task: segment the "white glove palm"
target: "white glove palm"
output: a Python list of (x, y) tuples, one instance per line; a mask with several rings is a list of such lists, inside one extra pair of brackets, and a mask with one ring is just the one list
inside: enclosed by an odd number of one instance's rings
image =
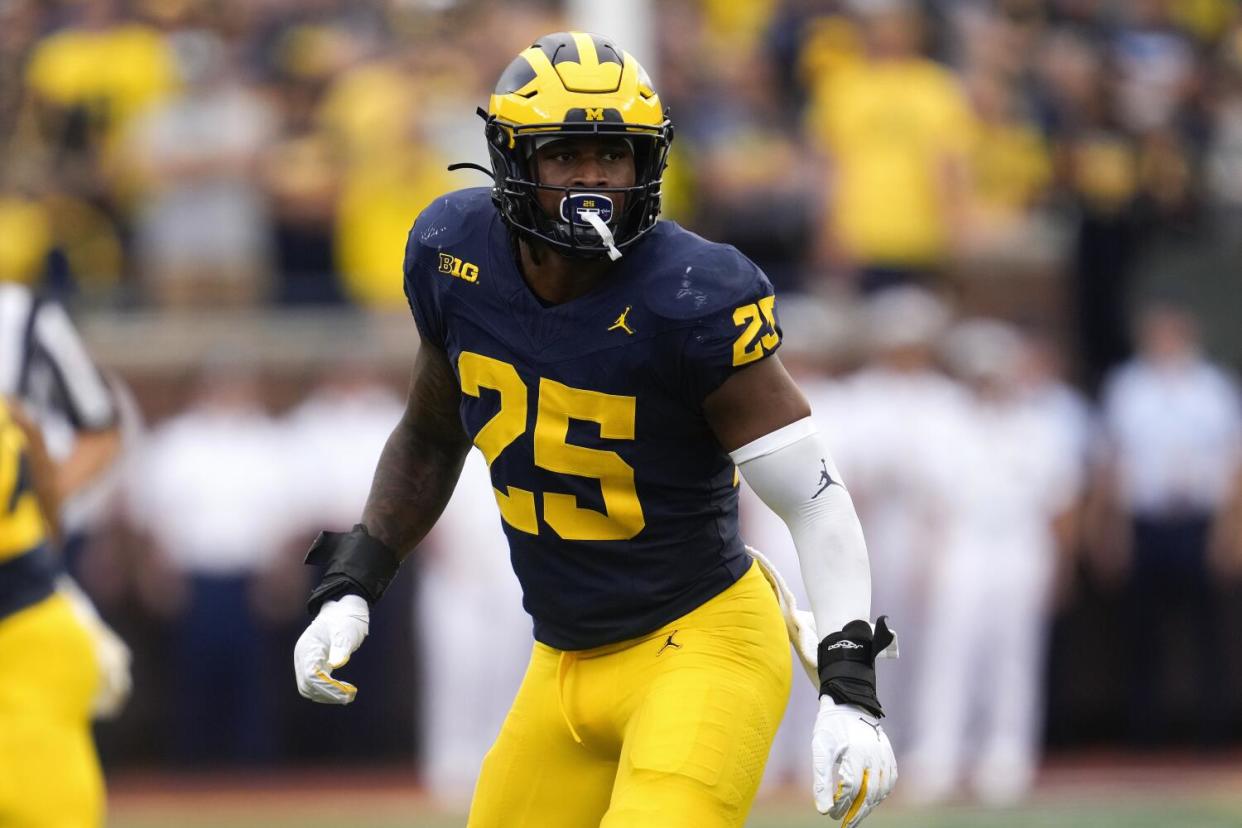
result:
[(315, 702), (335, 704), (348, 704), (354, 700), (357, 690), (355, 685), (332, 678), (332, 671), (345, 665), (354, 651), (359, 647), (369, 631), (369, 608), (365, 599), (358, 595), (349, 594), (339, 599), (325, 602), (315, 618), (299, 638), (294, 649), (295, 678), (301, 695)]
[(836, 703), (831, 697), (822, 696), (812, 736), (813, 790), (817, 811), (834, 819), (843, 819), (842, 828), (854, 828), (890, 793), (897, 777), (896, 762), (889, 740), (876, 717), (853, 705)]

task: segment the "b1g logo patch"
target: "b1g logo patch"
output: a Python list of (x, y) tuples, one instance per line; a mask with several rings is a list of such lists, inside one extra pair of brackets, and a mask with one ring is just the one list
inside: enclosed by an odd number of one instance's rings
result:
[(612, 199), (604, 195), (588, 193), (571, 195), (562, 199), (560, 211), (563, 220), (577, 225), (591, 227), (590, 222), (586, 220), (585, 215), (589, 213), (596, 214), (606, 224), (612, 220), (613, 214), (613, 204)]
[(479, 276), (479, 269), (475, 264), (464, 261), (459, 258), (446, 253), (440, 253), (438, 271), (459, 278), (472, 283), (476, 282)]

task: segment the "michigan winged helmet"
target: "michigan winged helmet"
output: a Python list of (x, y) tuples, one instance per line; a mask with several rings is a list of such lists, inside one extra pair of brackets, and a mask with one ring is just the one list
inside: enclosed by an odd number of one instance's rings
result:
[[(654, 226), (660, 212), (661, 180), (673, 134), (672, 127), (647, 74), (634, 57), (603, 36), (577, 32), (560, 32), (542, 37), (518, 55), (503, 72), (490, 99), (485, 130), (495, 182), (492, 196), (507, 224), (520, 235), (541, 240), (566, 256), (581, 257), (618, 256)], [(626, 137), (633, 148), (636, 178), (634, 186), (581, 189), (540, 184), (531, 157), (540, 140), (594, 134)], [(561, 215), (548, 216), (536, 200), (539, 189), (560, 193)], [(611, 209), (621, 201), (620, 211)]]

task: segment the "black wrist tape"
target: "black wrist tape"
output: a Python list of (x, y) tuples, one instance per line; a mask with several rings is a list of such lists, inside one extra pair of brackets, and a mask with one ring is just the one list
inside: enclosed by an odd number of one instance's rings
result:
[(368, 533), (362, 524), (356, 524), (352, 531), (345, 533), (321, 532), (312, 544), (303, 563), (324, 567), (322, 578), (309, 597), (308, 610), (313, 617), (324, 602), (342, 597), (347, 594), (359, 594), (372, 605), (378, 601), (398, 570), (399, 562), (392, 550)]
[(818, 649), (818, 671), (821, 682), (820, 695), (827, 695), (837, 702), (857, 705), (878, 717), (883, 717), (883, 710), (878, 700), (876, 689), (875, 657), (893, 642), (893, 635), (888, 629), (886, 616), (879, 616), (874, 631), (865, 620), (853, 620), (840, 631), (829, 635), (820, 642)]

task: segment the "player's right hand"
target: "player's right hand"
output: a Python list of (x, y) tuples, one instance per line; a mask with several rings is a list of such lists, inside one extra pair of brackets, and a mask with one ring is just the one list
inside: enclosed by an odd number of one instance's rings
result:
[(314, 619), (297, 641), (294, 651), (294, 665), (296, 682), (301, 695), (315, 702), (334, 704), (348, 704), (354, 700), (357, 690), (355, 685), (332, 678), (332, 671), (345, 665), (354, 651), (361, 645), (369, 631), (369, 608), (365, 599), (358, 595), (350, 594), (337, 599), (325, 602)]

